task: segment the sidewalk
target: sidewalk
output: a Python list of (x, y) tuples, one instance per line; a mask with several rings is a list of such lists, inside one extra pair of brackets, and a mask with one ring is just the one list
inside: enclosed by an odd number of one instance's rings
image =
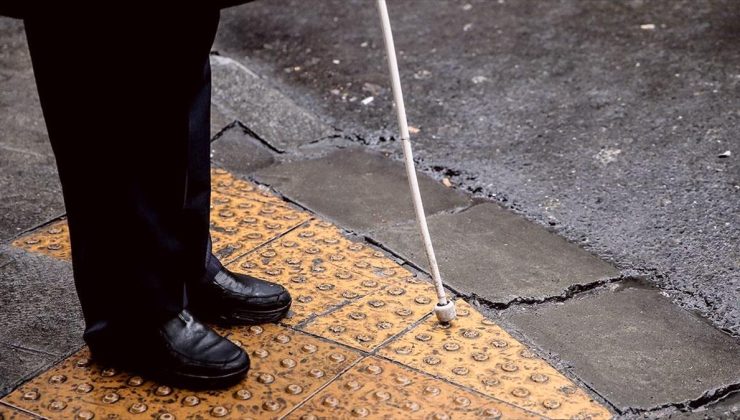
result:
[[(246, 382), (228, 391), (190, 394), (88, 363), (80, 340), (81, 318), (73, 291), (66, 226), (59, 214), (59, 190), (25, 174), (22, 159), (39, 159), (45, 172), (54, 173), (47, 149), (40, 142), (29, 152), (22, 140), (28, 131), (11, 132), (15, 156), (4, 142), (2, 172), (10, 188), (43, 192), (22, 201), (17, 221), (7, 222), (0, 246), (0, 332), (0, 384), (8, 393), (0, 404), (0, 416), (24, 418), (32, 413), (52, 418), (103, 418), (108, 414), (162, 418), (257, 417), (322, 418), (377, 416), (428, 418), (500, 417), (505, 418), (585, 418), (677, 416), (685, 411), (695, 418), (732, 418), (740, 385), (739, 342), (671, 303), (664, 295), (546, 230), (492, 203), (476, 200), (421, 174), (420, 181), (444, 278), (462, 315), (450, 328), (439, 328), (430, 315), (433, 293), (424, 271), (426, 264), (418, 244), (402, 164), (360, 148), (239, 63), (226, 57), (214, 57), (214, 187), (211, 230), (217, 255), (232, 269), (263, 276), (285, 284), (296, 298), (291, 316), (279, 325), (221, 330), (248, 350), (255, 364)], [(34, 88), (20, 70), (8, 84), (20, 90)], [(49, 196), (53, 206), (33, 200)], [(115, 240), (115, 220), (111, 220), (111, 240)], [(21, 235), (9, 227), (31, 230)]]

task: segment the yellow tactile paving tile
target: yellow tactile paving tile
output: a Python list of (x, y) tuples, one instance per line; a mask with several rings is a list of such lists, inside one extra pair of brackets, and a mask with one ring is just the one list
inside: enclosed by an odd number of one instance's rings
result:
[(281, 322), (287, 325), (294, 325), (381, 289), (384, 285), (375, 280), (364, 278), (359, 275), (324, 262), (314, 254), (314, 244), (301, 237), (300, 232), (293, 231), (274, 242), (234, 261), (227, 266), (231, 270), (270, 280), (282, 284), (292, 293), (293, 303), (290, 314)]
[(211, 201), (211, 221), (210, 228), (213, 250), (214, 254), (225, 262), (262, 245), (278, 237), (298, 225), (310, 219), (311, 215), (305, 212), (295, 209), (283, 202), (264, 202), (253, 197), (231, 196), (219, 193), (213, 193)]
[(87, 350), (82, 350), (19, 388), (2, 400), (9, 404), (52, 419), (133, 418), (169, 420), (176, 419), (239, 418), (278, 418), (305, 400), (360, 358), (360, 354), (337, 345), (275, 325), (231, 330), (230, 340), (243, 345), (250, 354), (252, 366), (246, 379), (229, 389), (194, 392), (158, 384), (137, 376), (102, 367), (90, 362)]
[(375, 292), (337, 310), (318, 317), (299, 327), (301, 330), (366, 351), (371, 351), (379, 346), (392, 337), (398, 334), (431, 312), (435, 303), (431, 298), (434, 294), (434, 290), (431, 284), (409, 277), (402, 283)]
[(611, 418), (610, 413), (576, 385), (490, 320), (484, 317), (467, 303), (457, 300), (459, 318), (447, 326), (440, 325), (433, 316), (381, 349), (379, 355), (478, 391), (482, 393), (551, 418), (602, 419)]
[(216, 168), (211, 170), (211, 176), (212, 194), (217, 193), (233, 196), (247, 198), (270, 203), (279, 203), (284, 202), (281, 198), (270, 192), (268, 188), (256, 185), (248, 181), (242, 180), (235, 177), (226, 170), (220, 168)]
[(9, 406), (0, 403), (0, 420), (28, 420), (35, 419), (38, 417), (33, 416), (21, 411)]
[(478, 419), (535, 419), (540, 417), (534, 414), (494, 399), (485, 397), (385, 360), (370, 357), (363, 360), (286, 418), (305, 420), (357, 418), (388, 419), (432, 419), (436, 420), (473, 418)]
[(62, 260), (71, 260), (71, 251), (68, 227), (66, 219), (62, 219), (49, 224), (17, 239), (13, 242), (13, 246), (32, 252), (43, 254)]

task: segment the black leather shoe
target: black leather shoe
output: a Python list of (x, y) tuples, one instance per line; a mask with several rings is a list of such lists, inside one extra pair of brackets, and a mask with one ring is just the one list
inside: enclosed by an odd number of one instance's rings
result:
[(205, 274), (200, 280), (187, 285), (188, 298), (190, 307), (198, 316), (204, 319), (229, 324), (244, 324), (249, 325), (275, 322), (285, 317), (289, 310), (292, 300), (290, 294), (283, 286), (243, 274), (234, 273), (225, 268), (214, 255), (209, 254)]
[(108, 328), (104, 333), (87, 332), (85, 338), (92, 354), (92, 358), (104, 365), (133, 371), (156, 380), (182, 387), (203, 388), (217, 388), (234, 384), (244, 377), (250, 366), (249, 358), (243, 350), (230, 341), (220, 336), (209, 327), (195, 319), (186, 309), (157, 328), (143, 328), (135, 332), (122, 329)]

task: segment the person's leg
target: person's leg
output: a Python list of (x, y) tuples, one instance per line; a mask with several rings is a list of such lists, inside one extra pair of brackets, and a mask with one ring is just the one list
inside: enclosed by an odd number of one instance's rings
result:
[(41, 102), (62, 185), (71, 237), (75, 281), (86, 324), (85, 339), (97, 359), (178, 380), (206, 381), (210, 385), (242, 377), (250, 365), (243, 351), (192, 317), (185, 309), (185, 282), (203, 277), (208, 237), (209, 190), (208, 169), (210, 85), (209, 53), (218, 23), (218, 9), (182, 4), (172, 14), (149, 7), (134, 10), (130, 5), (76, 14), (67, 8), (26, 18), (25, 25)]

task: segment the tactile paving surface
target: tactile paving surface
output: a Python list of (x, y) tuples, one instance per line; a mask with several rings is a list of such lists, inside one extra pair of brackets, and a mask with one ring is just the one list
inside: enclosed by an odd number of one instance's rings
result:
[[(436, 294), (431, 284), (419, 280), (383, 252), (344, 236), (339, 228), (293, 207), (265, 189), (237, 178), (218, 168), (212, 172), (212, 235), (215, 253), (232, 269), (280, 283), (288, 287), (294, 299), (291, 314), (281, 324), (249, 327), (216, 327), (216, 331), (242, 346), (253, 362), (248, 378), (229, 390), (199, 392), (170, 388), (130, 374), (91, 364), (84, 349), (11, 393), (0, 402), (0, 420), (31, 417), (2, 403), (50, 418), (140, 418), (145, 419), (272, 418), (328, 419), (339, 418), (540, 418), (598, 419), (611, 417), (608, 411), (572, 382), (462, 300), (457, 303), (459, 318), (449, 327), (441, 327), (431, 314)], [(16, 240), (13, 245), (61, 259), (71, 258), (66, 221), (61, 220)], [(370, 356), (353, 366), (359, 359), (376, 350), (378, 356)]]
[(15, 240), (13, 246), (32, 252), (43, 254), (62, 260), (71, 260), (71, 251), (68, 227), (65, 219), (52, 223)]
[(482, 393), (552, 418), (584, 418), (593, 419), (610, 418), (610, 414), (586, 393), (490, 320), (485, 318), (463, 301), (457, 301), (458, 319), (448, 326), (441, 325), (432, 317), (380, 350), (377, 354), (476, 390)]
[(286, 413), (359, 359), (359, 354), (345, 348), (275, 325), (234, 329), (228, 338), (246, 347), (250, 354), (252, 366), (248, 377), (241, 383), (225, 390), (197, 392), (174, 388), (149, 381), (144, 378), (100, 366), (90, 362), (87, 350), (83, 350), (11, 393), (4, 401), (14, 406), (51, 418), (89, 419), (96, 418), (151, 418), (164, 420), (175, 419), (240, 418), (277, 418)]
[(347, 418), (370, 418), (399, 419), (403, 418), (443, 420), (472, 418), (481, 419), (532, 419), (541, 417), (491, 398), (487, 398), (390, 362), (371, 357), (365, 359), (326, 388), (288, 417), (292, 419), (309, 420)]

